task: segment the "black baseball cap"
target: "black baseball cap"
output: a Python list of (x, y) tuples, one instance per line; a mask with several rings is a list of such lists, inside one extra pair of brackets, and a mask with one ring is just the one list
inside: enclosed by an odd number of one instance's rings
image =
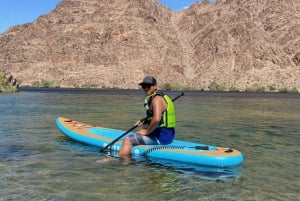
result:
[(156, 85), (156, 83), (157, 83), (155, 78), (151, 76), (146, 76), (141, 83), (138, 84), (141, 85)]

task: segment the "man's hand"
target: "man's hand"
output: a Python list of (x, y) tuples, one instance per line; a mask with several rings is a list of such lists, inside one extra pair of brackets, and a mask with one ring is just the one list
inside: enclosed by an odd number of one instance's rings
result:
[(133, 125), (140, 127), (143, 125), (143, 121), (139, 120)]

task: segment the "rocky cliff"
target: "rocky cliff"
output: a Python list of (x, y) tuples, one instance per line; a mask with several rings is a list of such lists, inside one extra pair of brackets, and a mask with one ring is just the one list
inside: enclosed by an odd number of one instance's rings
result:
[(178, 86), (196, 89), (208, 89), (213, 83), (221, 86), (243, 90), (253, 86), (262, 87), (266, 89), (294, 88), (300, 90), (300, 0), (255, 0), (251, 1), (243, 0), (220, 0), (213, 4), (205, 0), (201, 3), (196, 3), (189, 8), (179, 12), (173, 12), (155, 0), (63, 0), (56, 9), (31, 23), (13, 27), (5, 33), (0, 35), (0, 69), (11, 73), (20, 80), (22, 85), (31, 85), (42, 80), (48, 80), (61, 87), (80, 87), (87, 86), (116, 88), (137, 88), (137, 83), (146, 75), (153, 75), (157, 77), (161, 85), (167, 83), (173, 86)]

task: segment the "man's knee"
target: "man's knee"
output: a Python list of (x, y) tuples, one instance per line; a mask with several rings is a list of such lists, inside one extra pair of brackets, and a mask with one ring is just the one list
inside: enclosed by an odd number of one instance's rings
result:
[(131, 154), (131, 151), (132, 145), (129, 139), (126, 137), (123, 142), (121, 150), (120, 149), (119, 155), (120, 157), (125, 156), (127, 156)]

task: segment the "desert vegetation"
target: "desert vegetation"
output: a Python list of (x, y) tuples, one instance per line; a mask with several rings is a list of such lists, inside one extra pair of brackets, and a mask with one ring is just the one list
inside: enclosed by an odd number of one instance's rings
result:
[(17, 79), (3, 71), (0, 71), (0, 92), (17, 92), (19, 87), (18, 88), (19, 84), (17, 83)]

